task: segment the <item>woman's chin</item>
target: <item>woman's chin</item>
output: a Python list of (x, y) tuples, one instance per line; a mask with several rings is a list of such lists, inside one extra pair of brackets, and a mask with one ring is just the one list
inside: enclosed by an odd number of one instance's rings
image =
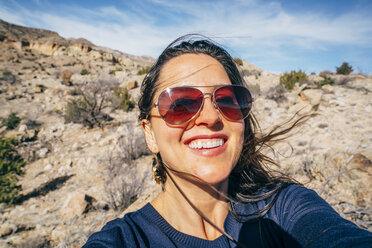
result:
[(204, 183), (202, 184), (214, 185), (216, 186), (226, 181), (229, 175), (228, 173), (221, 173), (221, 171), (217, 171), (219, 172), (200, 173), (200, 171), (198, 174), (194, 175), (199, 178)]

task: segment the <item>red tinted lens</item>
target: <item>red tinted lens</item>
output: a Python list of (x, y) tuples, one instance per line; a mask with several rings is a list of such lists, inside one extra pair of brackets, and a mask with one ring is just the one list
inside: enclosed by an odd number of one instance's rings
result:
[(252, 104), (252, 98), (250, 93), (248, 89), (242, 86), (234, 86), (225, 86), (218, 89), (214, 92), (214, 97), (216, 104), (223, 114), (228, 118), (232, 120), (241, 120), (247, 117), (250, 111)]
[(164, 91), (159, 95), (158, 102), (159, 113), (166, 122), (175, 125), (184, 123), (190, 120), (199, 111), (203, 101), (203, 96), (202, 92), (197, 89), (193, 88), (183, 87), (177, 87), (175, 88), (169, 88)]

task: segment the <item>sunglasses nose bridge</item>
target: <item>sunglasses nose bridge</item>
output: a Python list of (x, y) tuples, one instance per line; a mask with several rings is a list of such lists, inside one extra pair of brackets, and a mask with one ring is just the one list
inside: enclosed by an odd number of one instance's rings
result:
[(203, 96), (203, 104), (205, 99), (206, 99), (206, 96), (210, 96), (211, 101), (213, 105), (216, 109), (218, 109), (214, 99), (214, 94), (212, 93), (204, 93)]
[(214, 97), (214, 93), (203, 93), (203, 99), (202, 106), (200, 108), (199, 112), (202, 111), (203, 108), (205, 104), (204, 103), (205, 99), (206, 101), (207, 96), (210, 96), (210, 99), (212, 104), (215, 109), (215, 110), (219, 111), (219, 109), (215, 101)]

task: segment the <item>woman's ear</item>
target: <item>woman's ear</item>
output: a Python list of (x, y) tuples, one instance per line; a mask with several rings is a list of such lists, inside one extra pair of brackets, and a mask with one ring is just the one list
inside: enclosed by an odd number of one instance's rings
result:
[(159, 151), (154, 134), (152, 128), (151, 123), (149, 120), (145, 119), (143, 120), (141, 120), (141, 126), (144, 132), (146, 141), (148, 147), (152, 153), (158, 153)]

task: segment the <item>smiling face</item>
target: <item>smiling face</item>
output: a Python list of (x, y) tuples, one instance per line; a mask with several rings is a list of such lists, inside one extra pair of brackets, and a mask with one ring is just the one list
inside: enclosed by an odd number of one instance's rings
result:
[[(193, 119), (188, 122), (181, 125), (169, 125), (160, 117), (156, 106), (151, 111), (151, 121), (143, 120), (142, 124), (149, 149), (154, 153), (160, 152), (163, 161), (169, 166), (176, 171), (188, 173), (201, 179), (206, 183), (215, 185), (226, 181), (228, 177), (238, 160), (242, 149), (244, 136), (244, 121), (231, 121), (225, 118), (214, 106), (210, 95), (206, 95), (202, 109)], [(229, 77), (221, 64), (216, 60), (208, 55), (200, 54), (184, 54), (169, 60), (163, 67), (158, 80), (159, 88), (155, 95), (154, 99), (157, 99), (159, 95), (164, 89), (182, 86), (190, 86), (195, 87), (205, 93), (212, 93), (220, 85), (231, 85)]]

